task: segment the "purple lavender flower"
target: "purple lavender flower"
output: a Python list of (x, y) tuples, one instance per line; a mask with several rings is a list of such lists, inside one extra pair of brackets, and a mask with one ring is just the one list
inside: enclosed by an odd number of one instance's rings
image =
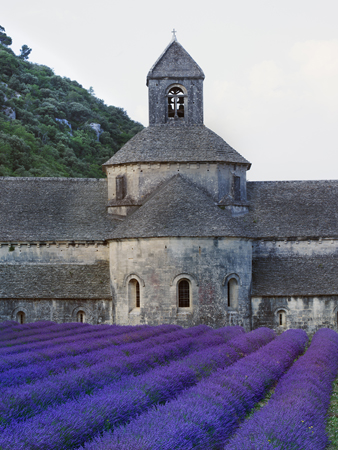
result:
[(330, 396), (332, 389), (332, 384), (337, 374), (338, 368), (338, 335), (335, 331), (328, 329), (320, 329), (314, 336), (308, 350), (281, 379), (275, 391), (267, 405), (253, 415), (248, 421), (244, 422), (238, 432), (223, 449), (230, 450), (268, 450), (272, 449), (309, 450), (324, 450), (329, 442), (325, 431), (327, 410), (330, 402)]
[[(104, 348), (111, 345), (120, 345), (146, 338), (158, 333), (158, 327), (149, 327), (145, 326), (146, 330), (140, 329), (136, 329), (128, 330), (127, 326), (127, 331), (119, 336), (111, 336), (108, 330), (103, 336), (99, 335), (96, 339), (86, 340), (84, 341), (83, 337), (77, 340), (75, 337), (75, 343), (60, 343), (54, 347), (53, 343), (50, 348), (45, 344), (47, 348), (29, 351), (16, 355), (8, 355), (2, 356), (0, 363), (0, 373), (14, 367), (22, 367), (36, 362), (55, 358), (59, 358), (68, 354), (69, 355), (83, 353)], [(181, 328), (173, 325), (160, 325), (162, 332), (172, 332)]]
[(70, 400), (59, 406), (48, 408), (43, 412), (23, 422), (13, 421), (3, 430), (0, 439), (0, 449), (5, 450), (11, 448), (19, 448), (47, 450), (67, 448), (72, 448), (83, 443), (95, 434), (122, 424), (142, 413), (152, 406), (173, 398), (186, 388), (195, 384), (202, 378), (206, 377), (218, 367), (225, 367), (275, 338), (274, 331), (267, 329), (260, 329), (247, 334), (241, 334), (225, 344), (210, 347), (209, 337), (213, 340), (218, 331), (214, 333), (206, 333), (201, 336), (201, 343), (205, 337), (204, 350), (194, 353), (183, 359), (136, 377), (132, 375), (122, 378), (120, 382), (112, 383), (99, 391), (95, 391), (90, 395), (83, 395), (74, 400)]
[(220, 448), (221, 444), (231, 435), (238, 424), (259, 400), (263, 398), (268, 389), (276, 382), (291, 365), (296, 357), (303, 352), (308, 339), (305, 332), (301, 330), (288, 330), (279, 337), (250, 355), (229, 367), (220, 370), (195, 386), (186, 390), (176, 399), (152, 409), (133, 420), (127, 426), (118, 428), (112, 433), (108, 432), (101, 437), (97, 436), (92, 443), (88, 443), (84, 446), (84, 450), (128, 450), (132, 449), (155, 450), (176, 450)]

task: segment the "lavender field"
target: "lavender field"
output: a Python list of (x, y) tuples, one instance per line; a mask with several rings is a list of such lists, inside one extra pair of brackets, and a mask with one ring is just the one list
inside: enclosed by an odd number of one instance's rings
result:
[(161, 450), (188, 449), (261, 450), (269, 449), (294, 450), (320, 450), (328, 447), (327, 416), (333, 384), (338, 372), (338, 334), (333, 330), (321, 329), (313, 337), (310, 344), (305, 332), (301, 330), (288, 330), (278, 336), (271, 329), (261, 328), (247, 333), (239, 326), (226, 327), (214, 330), (204, 325), (186, 329), (173, 325), (147, 326), (90, 325), (79, 323), (57, 324), (48, 321), (21, 325), (14, 322), (0, 323), (0, 450), (16, 449), (49, 450), (59, 449), (106, 450)]

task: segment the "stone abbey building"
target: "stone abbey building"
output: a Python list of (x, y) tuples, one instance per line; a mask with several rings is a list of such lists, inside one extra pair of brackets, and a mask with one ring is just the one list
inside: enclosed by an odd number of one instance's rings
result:
[(229, 324), (242, 324), (247, 330), (264, 325), (279, 329), (302, 327), (310, 332), (321, 326), (336, 327), (338, 315), (338, 181), (296, 181), (246, 182), (246, 173), (250, 168), (249, 162), (203, 124), (203, 71), (174, 38), (148, 73), (147, 84), (149, 91), (149, 126), (135, 136), (104, 164), (107, 179), (25, 178), (0, 178), (0, 321), (11, 320), (24, 321), (51, 320), (58, 322), (83, 321), (91, 323), (146, 324), (175, 323), (186, 326), (204, 323), (217, 327)]

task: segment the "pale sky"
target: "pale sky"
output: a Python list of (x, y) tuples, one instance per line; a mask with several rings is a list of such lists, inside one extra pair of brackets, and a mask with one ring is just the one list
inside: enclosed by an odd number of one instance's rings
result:
[(206, 76), (204, 83), (204, 123), (252, 163), (247, 179), (255, 180), (338, 179), (338, 0), (207, 0), (182, 0), (178, 2), (163, 2), (152, 0), (89, 1), (85, 0), (12, 0), (1, 2), (0, 24), (13, 39), (12, 49), (18, 54), (22, 45), (26, 44), (33, 49), (29, 60), (52, 67), (56, 74), (76, 80), (86, 88), (93, 87), (96, 95), (108, 104), (124, 108), (132, 119), (148, 126), (148, 105), (146, 76), (151, 66), (171, 40), (171, 29), (176, 28), (178, 40), (202, 68)]

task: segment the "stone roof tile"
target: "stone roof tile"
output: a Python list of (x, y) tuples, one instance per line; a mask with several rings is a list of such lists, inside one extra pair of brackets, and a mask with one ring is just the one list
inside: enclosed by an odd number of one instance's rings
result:
[(203, 125), (173, 125), (169, 124), (155, 125), (144, 129), (136, 135), (130, 140), (103, 165), (106, 166), (118, 164), (149, 162), (222, 162), (246, 164), (250, 166), (249, 162), (230, 146), (218, 135)]
[(215, 236), (242, 236), (241, 223), (233, 219), (229, 211), (220, 209), (208, 194), (204, 192), (194, 184), (180, 175), (176, 175), (157, 190), (144, 205), (131, 215), (110, 234), (110, 239), (123, 238), (131, 238), (177, 236)]
[(32, 241), (77, 239), (78, 240), (104, 240), (106, 235), (113, 229), (115, 223), (107, 213), (106, 205), (107, 201), (107, 180), (103, 179), (39, 178), (0, 177), (0, 241)]
[(338, 180), (328, 180), (326, 181), (282, 181), (260, 182), (247, 182), (247, 189), (249, 205), (249, 214), (243, 218), (248, 235), (256, 238), (313, 237), (338, 237)]
[(66, 299), (77, 298), (89, 299), (96, 298), (111, 298), (110, 287), (109, 262), (100, 262), (96, 264), (0, 264), (0, 298), (68, 298)]
[(279, 256), (259, 257), (253, 258), (253, 285), (252, 296), (299, 296), (334, 295), (338, 295), (338, 253), (332, 255), (292, 256), (279, 257)]

